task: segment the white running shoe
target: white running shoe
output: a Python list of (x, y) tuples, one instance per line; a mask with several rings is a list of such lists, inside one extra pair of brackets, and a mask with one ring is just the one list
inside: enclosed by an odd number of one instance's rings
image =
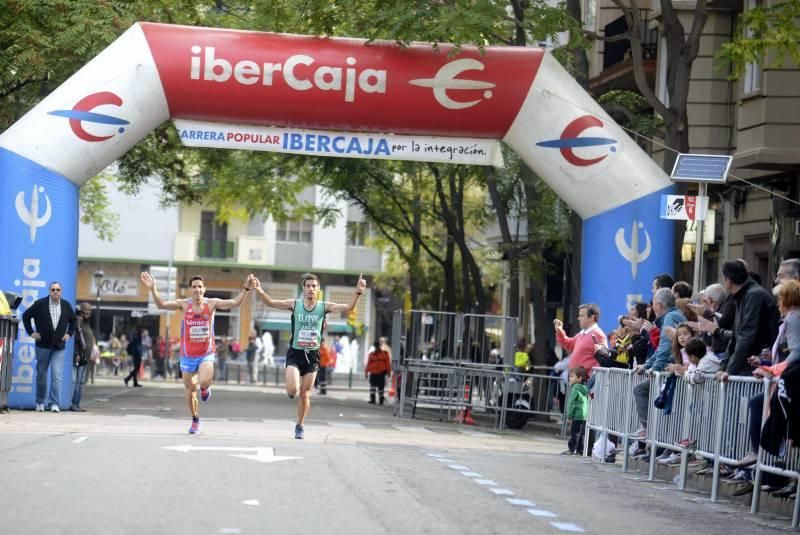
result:
[(50, 410), (54, 413), (59, 413), (60, 411), (59, 406), (55, 404), (51, 406)]
[(40, 403), (37, 403), (35, 409), (36, 412), (44, 412), (44, 404)]

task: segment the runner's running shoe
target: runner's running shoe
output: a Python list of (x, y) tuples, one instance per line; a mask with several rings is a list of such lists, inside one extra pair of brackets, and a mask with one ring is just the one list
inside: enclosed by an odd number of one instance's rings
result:
[(303, 426), (299, 425), (295, 425), (295, 439), (303, 439), (304, 437), (304, 430)]
[(199, 418), (197, 419), (193, 419), (192, 423), (189, 430), (189, 434), (198, 434), (200, 431), (200, 423)]
[(200, 397), (203, 402), (207, 402), (210, 398), (211, 394), (210, 386), (209, 388), (202, 388), (201, 386), (200, 391)]

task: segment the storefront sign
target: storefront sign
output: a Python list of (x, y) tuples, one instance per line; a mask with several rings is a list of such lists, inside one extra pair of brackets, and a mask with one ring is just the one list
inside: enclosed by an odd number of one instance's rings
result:
[[(138, 279), (135, 277), (118, 277), (116, 278), (102, 278), (100, 285), (100, 295), (111, 297), (134, 297), (138, 295)], [(97, 295), (97, 289), (96, 280), (92, 278), (91, 295)]]

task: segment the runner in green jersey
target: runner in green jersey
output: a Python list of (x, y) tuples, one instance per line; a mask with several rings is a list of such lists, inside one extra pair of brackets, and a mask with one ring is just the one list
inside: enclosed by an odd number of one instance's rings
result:
[(292, 336), (286, 358), (286, 393), (293, 399), (299, 390), (300, 395), (297, 402), (297, 422), (295, 428), (295, 439), (302, 439), (304, 435), (303, 423), (310, 409), (310, 398), (319, 365), (319, 351), (325, 315), (330, 312), (350, 312), (355, 308), (366, 287), (366, 282), (361, 273), (352, 299), (349, 304), (340, 304), (318, 301), (319, 283), (318, 276), (311, 274), (305, 274), (302, 279), (303, 299), (274, 300), (262, 289), (259, 280), (251, 274), (250, 283), (263, 303), (272, 308), (292, 311)]

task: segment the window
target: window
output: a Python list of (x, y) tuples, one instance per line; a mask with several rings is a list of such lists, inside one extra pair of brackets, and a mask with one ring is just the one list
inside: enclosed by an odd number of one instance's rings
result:
[(584, 30), (595, 31), (596, 21), (597, 0), (582, 0), (582, 21)]
[(665, 38), (660, 38), (660, 49), (657, 56), (657, 72), (658, 88), (657, 95), (660, 101), (667, 107), (669, 107), (669, 95), (667, 87), (667, 65), (668, 57), (667, 43)]
[[(762, 74), (761, 68), (758, 63), (748, 63), (745, 67), (745, 73), (743, 81), (743, 93), (746, 95), (760, 91)], [(762, 6), (762, 0), (746, 0), (745, 5), (745, 10), (751, 10)], [(752, 30), (747, 30), (747, 37), (752, 37), (753, 33)]]
[(288, 221), (278, 223), (276, 235), (276, 240), (280, 242), (303, 243), (311, 243), (313, 223), (309, 220), (296, 222)]
[(198, 243), (198, 256), (202, 258), (227, 258), (232, 256), (231, 245), (227, 241), (227, 224), (217, 222), (215, 218), (215, 212), (211, 211), (202, 211), (201, 216), (201, 224), (200, 239)]
[(369, 222), (365, 221), (358, 222), (354, 221), (349, 221), (347, 224), (347, 245), (352, 246), (365, 247), (366, 241), (370, 238), (372, 234)]

